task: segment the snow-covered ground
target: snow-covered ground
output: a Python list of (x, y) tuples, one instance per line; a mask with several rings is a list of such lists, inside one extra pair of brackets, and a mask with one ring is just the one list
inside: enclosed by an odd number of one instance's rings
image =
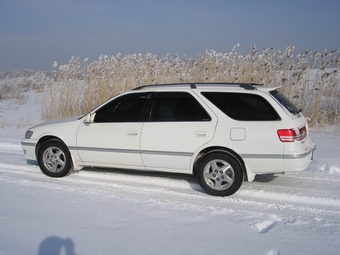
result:
[(314, 254), (340, 254), (340, 139), (325, 131), (311, 132), (311, 136), (317, 146), (315, 159), (307, 170), (293, 175), (276, 175), (258, 176), (252, 184), (245, 182), (237, 193), (229, 197), (213, 197), (204, 193), (197, 183), (194, 177), (186, 175), (99, 169), (87, 169), (60, 179), (50, 178), (42, 174), (35, 162), (26, 162), (22, 152), (20, 142), (28, 126), (39, 122), (39, 101), (33, 94), (24, 101), (18, 102), (5, 100), (0, 101), (0, 194), (0, 254), (12, 255), (33, 254), (65, 255), (108, 254), (249, 254), (253, 255)]

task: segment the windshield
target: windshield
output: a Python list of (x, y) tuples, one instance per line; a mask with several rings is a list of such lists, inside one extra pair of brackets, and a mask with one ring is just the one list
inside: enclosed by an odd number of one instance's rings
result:
[(270, 94), (285, 108), (291, 113), (295, 115), (299, 115), (300, 111), (291, 101), (282, 94), (275, 90), (276, 91), (271, 91)]

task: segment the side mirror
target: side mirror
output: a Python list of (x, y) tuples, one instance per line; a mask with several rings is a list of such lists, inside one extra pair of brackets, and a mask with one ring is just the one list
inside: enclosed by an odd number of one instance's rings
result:
[(94, 116), (96, 114), (92, 113), (88, 113), (85, 117), (84, 122), (85, 124), (89, 124), (93, 122)]

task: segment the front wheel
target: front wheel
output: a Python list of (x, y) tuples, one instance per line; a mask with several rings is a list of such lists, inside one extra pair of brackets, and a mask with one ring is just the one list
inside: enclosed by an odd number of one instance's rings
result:
[(232, 156), (226, 153), (222, 152), (211, 152), (205, 156), (201, 159), (198, 165), (197, 171), (197, 175), (198, 181), (201, 186), (208, 194), (218, 196), (228, 196), (233, 194), (239, 189), (242, 184), (243, 180), (243, 172), (241, 167), (238, 161)]
[(38, 152), (38, 163), (43, 173), (51, 177), (63, 177), (70, 173), (72, 166), (71, 158), (70, 153), (65, 145), (61, 142), (57, 140), (53, 140), (43, 143)]

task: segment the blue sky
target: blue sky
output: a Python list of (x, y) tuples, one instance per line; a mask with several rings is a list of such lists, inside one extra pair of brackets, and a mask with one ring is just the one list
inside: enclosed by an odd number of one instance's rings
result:
[(110, 56), (119, 53), (123, 55), (137, 53), (152, 53), (162, 57), (167, 54), (193, 57), (198, 54), (205, 54), (206, 48), (225, 53), (231, 51), (234, 45), (240, 43), (239, 53), (248, 54), (253, 44), (261, 51), (264, 47), (272, 47), (282, 51), (288, 45), (295, 45), (295, 53), (300, 53), (306, 50), (321, 51), (325, 48), (331, 50), (340, 48), (340, 0), (334, 0), (216, 0), (166, 0), (120, 0), (0, 0), (0, 72), (19, 69), (51, 70), (54, 61), (64, 65), (73, 56), (95, 60), (102, 54)]

